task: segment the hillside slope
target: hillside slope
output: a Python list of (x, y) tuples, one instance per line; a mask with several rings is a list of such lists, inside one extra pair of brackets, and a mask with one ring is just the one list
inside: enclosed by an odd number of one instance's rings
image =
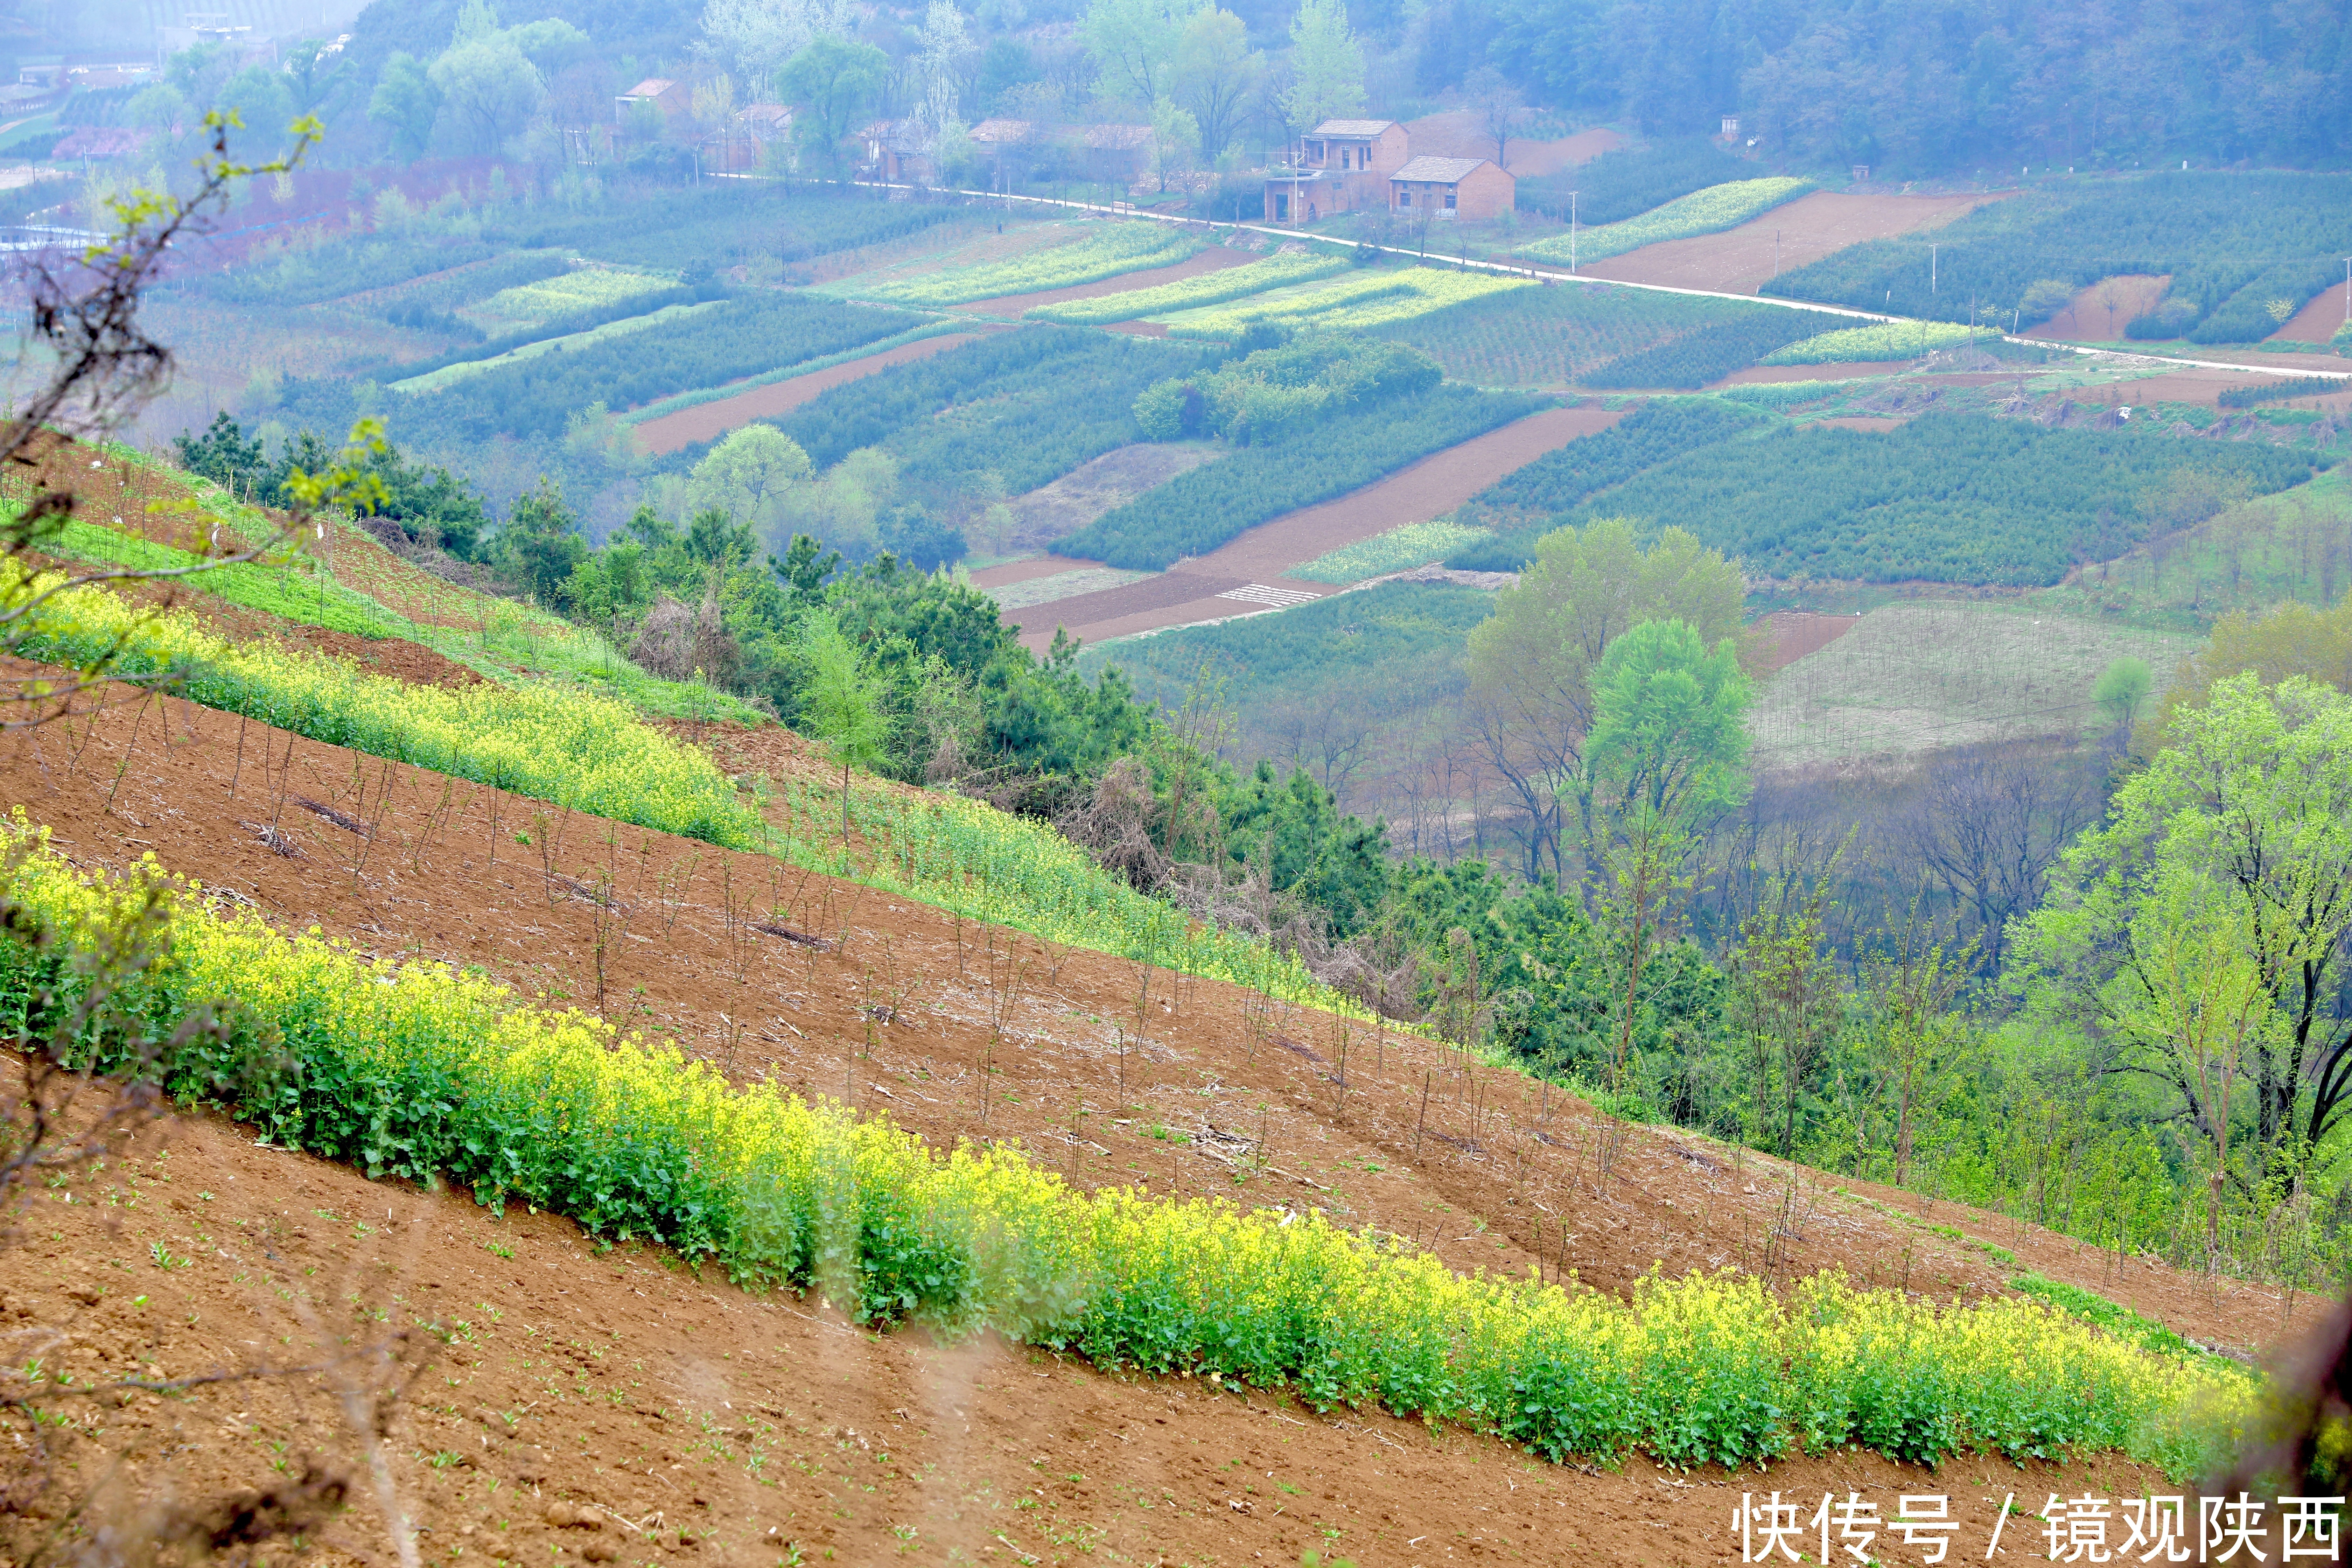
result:
[[(1518, 1561), (1733, 1562), (1724, 1524), (1737, 1477), (1563, 1470), (1477, 1437), (1180, 1380), (1123, 1380), (993, 1342), (951, 1344), (856, 1331), (815, 1300), (744, 1293), (638, 1244), (608, 1250), (550, 1216), (489, 1215), (462, 1195), (364, 1179), (199, 1120), (176, 1122), (40, 1218), (37, 1265), (9, 1287), (19, 1326), (96, 1373), (149, 1363), (176, 1376), (256, 1352), (307, 1366), (336, 1342), (410, 1330), (390, 1363), (335, 1357), (327, 1374), (131, 1405), (82, 1441), (125, 1456), (150, 1500), (258, 1485), (351, 1447), (338, 1391), (408, 1385), (386, 1418), (387, 1475), (433, 1559), (744, 1563), (879, 1560), (883, 1551), (1065, 1562), (1098, 1548), (1118, 1557), (1291, 1562), (1308, 1547), (1403, 1563), (1496, 1553)], [(548, 1002), (592, 1005), (595, 909), (547, 870), (608, 871), (638, 912), (607, 960), (607, 1016), (677, 1039), (740, 1080), (771, 1080), (887, 1114), (933, 1140), (1017, 1140), (1071, 1179), (1305, 1209), (1412, 1237), (1459, 1268), (1568, 1268), (1618, 1294), (1649, 1270), (1746, 1267), (1783, 1283), (1828, 1266), (1951, 1301), (2001, 1291), (2016, 1263), (2103, 1291), (2199, 1338), (2259, 1344), (2283, 1323), (2276, 1298), (2081, 1251), (2074, 1243), (1903, 1194), (1859, 1190), (1667, 1130), (1641, 1130), (1606, 1180), (1594, 1170), (1590, 1110), (1423, 1041), (1354, 1035), (1342, 1072), (1333, 1019), (1255, 1015), (1248, 993), (1043, 943), (747, 855), (577, 817), (558, 861), (513, 841), (518, 822), (550, 835), (545, 807), (172, 702), (140, 730), (135, 704), (100, 716), (86, 736), (36, 731), (0, 748), (0, 782), (83, 865), (122, 867), (147, 852), (291, 930), (315, 925), (368, 952), (475, 964)], [(1918, 1489), (1926, 1477), (1866, 1455), (1775, 1464), (1780, 1488)], [(352, 1506), (319, 1537), (336, 1560), (383, 1561), (382, 1503), (353, 1476)], [(2040, 1476), (1956, 1458), (1944, 1484), (2023, 1494)], [(2105, 1459), (2068, 1468), (2064, 1485), (2140, 1492), (2154, 1474)], [(836, 943), (826, 952), (750, 930), (755, 904)], [(369, 839), (335, 825), (364, 787)], [(1123, 1091), (1113, 1024), (1135, 1025)], [(273, 819), (297, 854), (267, 848), (256, 827)]]

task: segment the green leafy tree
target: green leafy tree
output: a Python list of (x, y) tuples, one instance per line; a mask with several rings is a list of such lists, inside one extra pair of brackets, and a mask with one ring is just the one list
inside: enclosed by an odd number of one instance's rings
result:
[(1702, 645), (1713, 647), (1739, 632), (1746, 584), (1737, 566), (1680, 529), (1666, 529), (1644, 550), (1630, 520), (1608, 519), (1544, 535), (1518, 584), (1497, 595), (1495, 615), (1470, 633), (1468, 647), (1472, 731), (1522, 805), (1528, 822), (1527, 873), (1530, 880), (1548, 867), (1567, 881), (1564, 814), (1582, 770), (1586, 741), (1595, 721), (1593, 678), (1613, 643), (1641, 621), (1669, 618), (1688, 624)]
[(1230, 10), (1203, 8), (1194, 13), (1185, 23), (1174, 50), (1170, 90), (1176, 102), (1191, 112), (1198, 128), (1200, 154), (1213, 164), (1229, 147), (1264, 79), (1264, 58), (1249, 47), (1246, 26)]
[(1160, 193), (1165, 194), (1170, 178), (1192, 168), (1202, 137), (1194, 114), (1164, 97), (1152, 105), (1151, 166)]
[[(2189, 1115), (2205, 1100), (2193, 1065), (2163, 1041), (2188, 1018), (2231, 1001), (2182, 999), (2177, 926), (2193, 917), (2215, 953), (2238, 952), (2273, 1017), (2247, 1028), (2239, 1043), (2252, 1121), (2254, 1180), (2275, 1177), (2328, 1142), (2352, 1090), (2352, 1019), (2341, 973), (2347, 933), (2352, 931), (2352, 697), (2299, 676), (2267, 689), (2251, 670), (2215, 682), (2202, 705), (2175, 710), (2153, 758), (2117, 789), (2105, 826), (2084, 837), (2063, 856), (2043, 906), (2016, 927), (2011, 973), (2035, 1014), (2085, 1038), (2126, 1041), (2121, 1067), (2169, 1086)], [(2158, 1027), (2146, 1022), (2152, 1006), (2172, 1021)]]
[(1596, 892), (1598, 919), (1618, 981), (1608, 1067), (1611, 1089), (1622, 1094), (1638, 1069), (1635, 1049), (1644, 971), (1654, 952), (1671, 939), (1690, 884), (1690, 868), (1706, 819), (1735, 804), (1746, 791), (1744, 716), (1751, 690), (1730, 637), (1722, 637), (1711, 652), (1693, 625), (1679, 619), (1641, 621), (1612, 642), (1591, 680), (1594, 711), (1581, 785), (1591, 841), (1587, 855), (1601, 874)]
[(857, 118), (878, 94), (889, 78), (889, 58), (876, 46), (826, 35), (813, 39), (790, 59), (779, 74), (778, 84), (783, 99), (801, 106), (793, 126), (803, 153), (813, 154), (830, 171), (839, 172), (845, 143)]
[(1954, 1003), (1976, 965), (1976, 943), (1957, 947), (1938, 938), (1923, 916), (1924, 890), (1914, 899), (1903, 930), (1869, 945), (1863, 987), (1868, 1019), (1865, 1050), (1885, 1095), (1894, 1103), (1894, 1184), (1906, 1187), (1919, 1124), (1958, 1089), (1958, 1067), (1976, 1043), (1969, 1019), (1954, 1010)]
[(2147, 707), (2153, 686), (2153, 671), (2145, 660), (2126, 655), (2109, 662), (2094, 685), (2093, 699), (2116, 731), (2127, 736)]
[(396, 52), (386, 60), (367, 105), (367, 118), (385, 130), (390, 138), (394, 157), (404, 163), (413, 163), (425, 154), (443, 101), (443, 94), (425, 65), (406, 52)]
[(772, 426), (752, 423), (730, 433), (697, 463), (688, 478), (687, 493), (690, 508), (723, 511), (754, 528), (764, 527), (780, 514), (789, 491), (814, 478), (813, 465), (803, 447)]
[(1181, 40), (1192, 16), (1207, 8), (1207, 0), (1092, 0), (1080, 23), (1079, 35), (1100, 71), (1106, 91), (1142, 110), (1166, 95)]
[(541, 604), (552, 607), (562, 601), (564, 585), (588, 556), (588, 547), (577, 531), (577, 520), (554, 482), (543, 476), (535, 489), (518, 499), (492, 545), (497, 563)]
[(501, 32), (456, 44), (430, 65), (427, 74), (447, 110), (464, 129), (470, 146), (478, 152), (494, 153), (531, 117), (546, 95), (546, 86), (541, 72), (513, 37)]
[(800, 652), (806, 673), (799, 721), (807, 731), (829, 750), (841, 769), (842, 836), (847, 844), (849, 784), (853, 767), (876, 768), (885, 760), (889, 727), (884, 706), (884, 686), (829, 608), (808, 610), (800, 623)]
[(1305, 132), (1328, 118), (1358, 113), (1365, 105), (1363, 55), (1349, 24), (1344, 0), (1303, 0), (1290, 29), (1292, 85), (1282, 95), (1282, 105), (1294, 127)]

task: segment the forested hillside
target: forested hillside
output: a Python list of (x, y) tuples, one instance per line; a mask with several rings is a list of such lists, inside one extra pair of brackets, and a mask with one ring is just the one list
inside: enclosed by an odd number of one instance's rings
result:
[(1864, 162), (1895, 175), (2000, 174), (2023, 164), (2108, 168), (2259, 162), (2327, 166), (2340, 160), (2352, 117), (2352, 38), (2344, 15), (2323, 10), (2284, 13), (2244, 0), (2210, 0), (2100, 11), (2058, 6), (2028, 11), (1979, 0), (1932, 9), (1895, 8), (1864, 14), (1817, 2), (1761, 10), (1710, 0), (1610, 0), (1578, 5), (1513, 5), (1502, 0), (1455, 0), (1433, 12), (1420, 79), (1433, 87), (1487, 59), (1541, 99), (1601, 117), (1622, 115), (1653, 133), (1712, 133), (1718, 115), (1737, 112), (1768, 154), (1835, 165)]

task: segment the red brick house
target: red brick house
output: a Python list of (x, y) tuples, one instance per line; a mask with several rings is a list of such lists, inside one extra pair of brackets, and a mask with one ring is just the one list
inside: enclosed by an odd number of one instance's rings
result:
[(1514, 209), (1516, 181), (1508, 173), (1486, 159), (1420, 157), (1406, 163), (1388, 178), (1391, 211), (1401, 216), (1484, 219), (1502, 216)]
[(1294, 165), (1266, 171), (1264, 212), (1268, 222), (1308, 223), (1340, 212), (1378, 210), (1389, 205), (1388, 177), (1409, 161), (1408, 132), (1401, 122), (1382, 120), (1326, 120), (1301, 139)]
[(668, 79), (646, 79), (616, 98), (616, 123), (625, 126), (633, 109), (639, 103), (651, 103), (662, 113), (665, 122), (674, 121), (691, 110), (691, 91), (686, 83)]

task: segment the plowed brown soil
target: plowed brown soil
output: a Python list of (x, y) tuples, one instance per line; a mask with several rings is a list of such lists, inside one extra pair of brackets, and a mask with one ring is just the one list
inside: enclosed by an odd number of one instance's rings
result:
[(1459, 506), (1497, 479), (1575, 439), (1612, 426), (1622, 415), (1591, 404), (1545, 410), (1422, 459), (1356, 492), (1269, 521), (1171, 573), (1112, 590), (1005, 613), (1023, 624), (1023, 643), (1039, 650), (1049, 645), (1058, 626), (1089, 642), (1256, 611), (1264, 606), (1216, 597), (1230, 589), (1254, 583), (1321, 595), (1337, 591), (1333, 586), (1282, 579), (1281, 573), (1330, 552), (1410, 522), (1430, 521)]
[(1864, 240), (1892, 237), (1947, 223), (2009, 193), (1910, 196), (1813, 192), (1769, 211), (1748, 223), (1717, 234), (1660, 243), (1580, 268), (1591, 277), (1719, 291), (1753, 293), (1774, 276), (1776, 233), (1780, 269), (1786, 272)]
[[(350, 1478), (352, 1509), (314, 1533), (315, 1561), (392, 1563), (383, 1505), (337, 1392), (391, 1377), (338, 1359), (403, 1328), (441, 1345), (386, 1416), (383, 1474), (432, 1561), (674, 1562), (888, 1561), (1295, 1563), (1309, 1546), (1370, 1562), (1724, 1563), (1738, 1557), (1727, 1521), (1739, 1490), (1949, 1490), (1979, 1535), (2003, 1491), (2040, 1503), (2044, 1473), (1956, 1461), (1937, 1479), (1856, 1455), (1772, 1466), (1770, 1477), (1560, 1469), (1472, 1436), (1177, 1381), (1129, 1382), (1005, 1346), (856, 1332), (814, 1301), (741, 1292), (641, 1246), (600, 1252), (566, 1224), (360, 1177), (197, 1121), (175, 1124), (62, 1205), (50, 1194), (6, 1286), (16, 1330), (93, 1374), (152, 1364), (175, 1376), (257, 1357), (337, 1371), (113, 1409), (71, 1456), (93, 1477), (120, 1454), (119, 1508), (273, 1482), (320, 1454)], [(121, 867), (145, 852), (289, 930), (314, 925), (373, 954), (478, 964), (526, 994), (666, 1037), (735, 1078), (834, 1096), (945, 1143), (964, 1136), (1017, 1142), (1071, 1180), (1303, 1207), (1419, 1241), (1456, 1268), (1572, 1269), (1595, 1288), (1622, 1293), (1646, 1270), (1748, 1266), (1777, 1283), (1826, 1267), (1951, 1300), (1999, 1292), (2016, 1266), (2077, 1281), (2203, 1339), (2259, 1345), (2281, 1331), (2286, 1305), (2268, 1291), (2202, 1281), (1917, 1195), (1828, 1178), (1666, 1129), (1637, 1129), (1610, 1174), (1593, 1166), (1597, 1121), (1580, 1101), (1420, 1040), (1296, 1011), (1255, 1029), (1240, 992), (1008, 932), (763, 859), (583, 817), (171, 701), (0, 740), (0, 785), (84, 866)], [(806, 748), (774, 731), (705, 732), (731, 769), (808, 767)], [(610, 881), (627, 911), (598, 957), (596, 910), (559, 878)], [(2137, 1493), (2152, 1477), (2098, 1461), (2068, 1468), (2063, 1486)], [(825, 952), (751, 930), (751, 912), (827, 941)], [(273, 853), (257, 830), (274, 825), (299, 854)]]
[(2352, 320), (2352, 300), (2347, 300), (2347, 289), (2341, 283), (2322, 291), (2307, 302), (2273, 334), (2272, 341), (2324, 343), (2348, 320)]
[(2091, 285), (2079, 292), (2063, 310), (2039, 326), (2027, 329), (2020, 335), (2029, 338), (2080, 342), (2121, 341), (2125, 325), (2156, 308), (2170, 280), (2170, 276), (2118, 275)]
[(974, 333), (950, 333), (920, 340), (820, 371), (782, 381), (643, 422), (635, 427), (638, 445), (646, 452), (660, 456), (722, 435), (741, 426), (795, 408), (832, 388), (898, 364), (910, 363), (972, 342), (984, 324), (976, 323)]

